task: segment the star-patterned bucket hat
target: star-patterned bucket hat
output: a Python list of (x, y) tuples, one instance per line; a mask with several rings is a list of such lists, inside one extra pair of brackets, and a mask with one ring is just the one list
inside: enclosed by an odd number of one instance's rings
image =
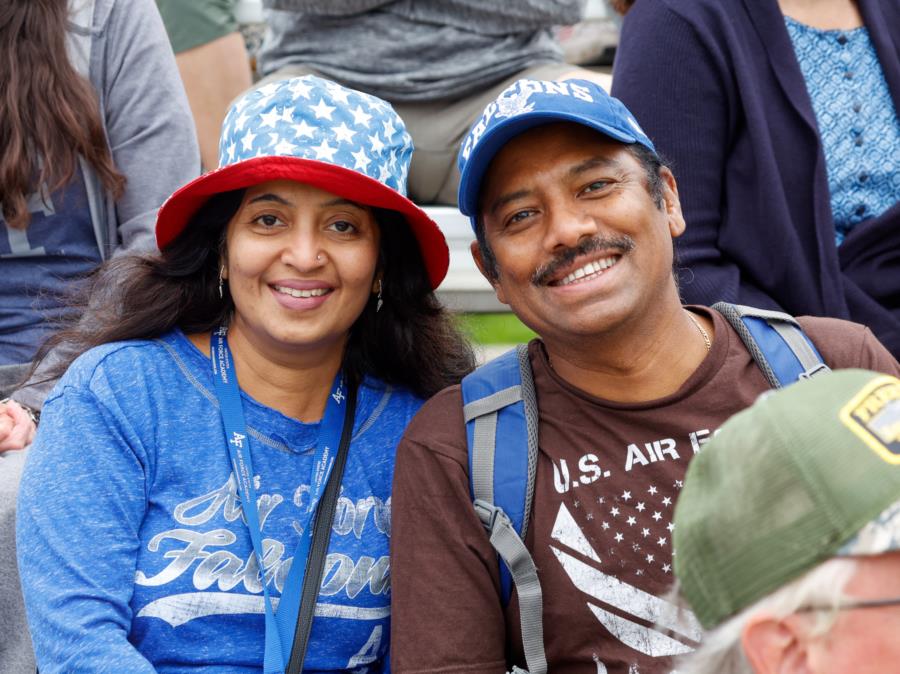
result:
[(161, 250), (176, 239), (196, 212), (214, 195), (273, 180), (286, 179), (308, 184), (361, 204), (395, 211), (403, 216), (417, 240), (432, 288), (436, 288), (447, 274), (449, 254), (445, 238), (435, 222), (406, 196), (406, 181), (414, 145), (402, 121), (389, 104), (375, 97), (314, 76), (306, 76), (267, 84), (245, 94), (233, 104), (223, 124), (219, 150), (220, 166), (180, 188), (164, 203), (158, 214), (156, 228), (157, 244)]

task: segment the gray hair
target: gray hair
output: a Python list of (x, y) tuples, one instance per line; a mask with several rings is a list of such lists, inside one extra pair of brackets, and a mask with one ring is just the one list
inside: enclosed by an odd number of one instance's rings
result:
[[(831, 606), (834, 610), (816, 613), (815, 634), (824, 634), (832, 627), (837, 616), (837, 607), (847, 598), (843, 591), (857, 569), (857, 562), (851, 558), (832, 558), (799, 578), (773, 592), (713, 629), (704, 631), (699, 648), (693, 653), (680, 658), (675, 669), (680, 674), (750, 674), (754, 672), (744, 654), (741, 642), (742, 631), (753, 617), (762, 614), (783, 618), (807, 606)], [(670, 601), (686, 611), (690, 608), (681, 596), (676, 583), (670, 595)]]

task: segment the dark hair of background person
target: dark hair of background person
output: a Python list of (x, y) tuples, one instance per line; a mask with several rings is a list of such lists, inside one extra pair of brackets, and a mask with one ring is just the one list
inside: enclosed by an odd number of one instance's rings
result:
[[(646, 187), (651, 197), (658, 208), (663, 208), (663, 182), (661, 174), (661, 169), (669, 167), (665, 159), (655, 154), (647, 148), (637, 143), (633, 143), (626, 146), (641, 165), (645, 173), (647, 183)], [(484, 269), (490, 280), (497, 280), (499, 276), (499, 270), (495, 255), (486, 238), (482, 219), (479, 214), (476, 218), (476, 225), (475, 229), (476, 237), (484, 265)]]
[(610, 0), (610, 4), (615, 11), (624, 16), (631, 8), (634, 4), (636, 0)]
[[(65, 345), (61, 352), (72, 354), (66, 361), (53, 364), (50, 378), (60, 376), (76, 356), (93, 347), (119, 340), (156, 338), (178, 326), (187, 334), (208, 331), (228, 322), (234, 306), (229, 293), (219, 298), (219, 272), (227, 225), (240, 206), (244, 189), (215, 195), (194, 216), (179, 236), (158, 255), (130, 256), (114, 259), (100, 267), (79, 292), (78, 302), (90, 317), (55, 334), (40, 347), (31, 372), (55, 346)], [(349, 375), (359, 381), (365, 374), (374, 376), (391, 385), (405, 386), (423, 398), (457, 382), (475, 367), (471, 347), (433, 293), (416, 240), (400, 214), (374, 208), (381, 234), (378, 266), (382, 274), (383, 305), (379, 312), (374, 294), (351, 329), (344, 363)]]
[(78, 74), (68, 59), (66, 45), (68, 6), (67, 0), (3, 0), (0, 4), (0, 126), (0, 185), (3, 216), (10, 227), (24, 230), (29, 221), (28, 198), (37, 185), (46, 185), (50, 193), (67, 184), (75, 176), (79, 154), (93, 167), (107, 191), (115, 197), (120, 196), (126, 180), (117, 170), (109, 150), (100, 115), (98, 99), (89, 82)]

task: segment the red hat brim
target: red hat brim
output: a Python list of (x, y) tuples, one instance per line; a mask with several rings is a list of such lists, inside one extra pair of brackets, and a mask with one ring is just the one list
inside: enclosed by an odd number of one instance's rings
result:
[(274, 180), (286, 179), (308, 184), (363, 205), (395, 211), (403, 216), (417, 240), (432, 288), (436, 289), (446, 275), (449, 264), (449, 251), (443, 234), (436, 223), (419, 207), (398, 192), (384, 184), (357, 171), (317, 160), (282, 156), (263, 156), (235, 163), (204, 174), (177, 190), (161, 207), (157, 215), (156, 234), (157, 244), (161, 250), (175, 240), (198, 210), (214, 195)]

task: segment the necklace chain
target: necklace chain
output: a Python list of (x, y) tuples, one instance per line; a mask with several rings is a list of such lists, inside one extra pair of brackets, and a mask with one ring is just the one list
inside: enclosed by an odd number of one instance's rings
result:
[(708, 333), (690, 311), (685, 310), (686, 313), (691, 321), (696, 327), (700, 333), (703, 339), (706, 350), (708, 353), (711, 349), (711, 341)]

